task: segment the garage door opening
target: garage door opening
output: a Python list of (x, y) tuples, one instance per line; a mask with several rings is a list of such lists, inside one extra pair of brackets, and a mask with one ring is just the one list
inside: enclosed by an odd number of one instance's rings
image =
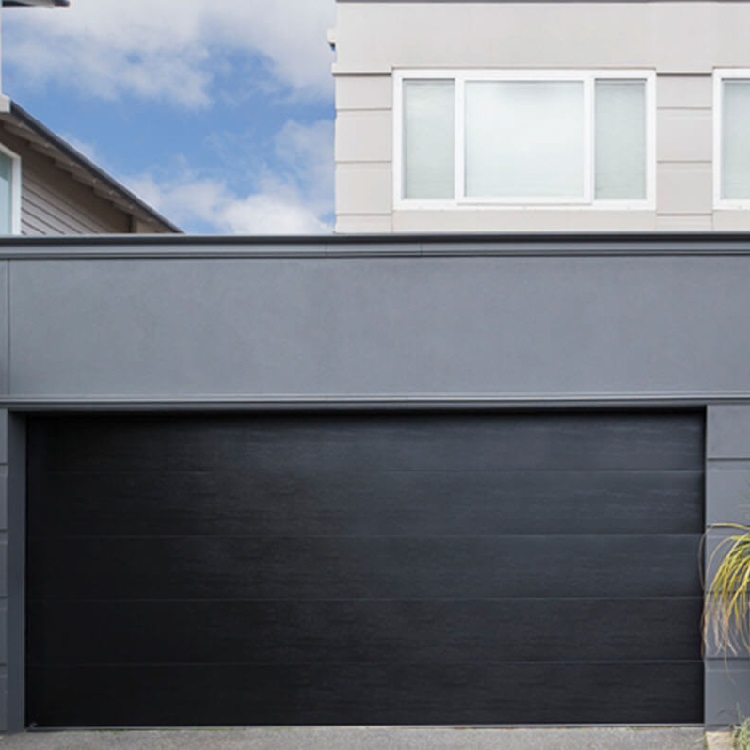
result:
[(335, 725), (685, 724), (703, 721), (698, 548), (703, 526), (704, 413), (651, 411), (510, 412), (32, 416), (27, 421), (26, 724), (48, 727)]

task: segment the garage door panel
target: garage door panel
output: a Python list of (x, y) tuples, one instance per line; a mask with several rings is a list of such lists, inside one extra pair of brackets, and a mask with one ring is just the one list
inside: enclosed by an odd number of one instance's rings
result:
[[(563, 600), (559, 599), (331, 601), (302, 602), (77, 602), (64, 605), (46, 602), (29, 602), (32, 645), (27, 656), (31, 665), (236, 663), (345, 662), (434, 663), (543, 661), (620, 661), (694, 660), (700, 646), (699, 627), (702, 601), (698, 598), (632, 599)], [(684, 627), (684, 622), (696, 623), (693, 632)]]
[(198, 470), (215, 468), (218, 464), (216, 447), (207, 443), (207, 433), (196, 429), (189, 419), (170, 420), (157, 415), (132, 418), (121, 415), (94, 416), (88, 417), (72, 417), (48, 422), (43, 430), (30, 430), (28, 437), (28, 456), (31, 477), (36, 474), (36, 470), (74, 472), (100, 471), (119, 473), (190, 469)]
[(293, 416), (217, 417), (210, 422), (185, 418), (115, 416), (76, 418), (49, 425), (44, 435), (31, 434), (29, 452), (32, 470), (79, 472), (106, 471), (121, 473), (159, 471), (262, 470), (277, 463), (290, 471), (315, 471), (322, 466), (361, 471), (393, 470), (414, 471), (559, 470), (582, 469), (589, 470), (694, 470), (701, 444), (702, 428), (690, 414), (641, 413), (601, 414), (594, 412), (568, 416), (563, 422), (554, 415), (532, 414), (494, 423), (481, 414), (462, 414), (460, 420), (449, 414), (426, 415), (419, 421), (408, 415), (311, 416), (303, 420)]
[[(584, 723), (688, 724), (701, 709), (702, 696), (700, 688), (684, 689), (699, 684), (703, 675), (701, 662), (668, 665), (650, 663), (625, 665), (529, 664), (499, 665), (492, 663), (454, 665), (408, 666), (346, 664), (273, 666), (136, 667), (129, 669), (90, 667), (31, 670), (37, 693), (31, 702), (43, 710), (49, 726), (80, 726), (88, 724), (90, 713), (72, 709), (55, 700), (55, 696), (72, 690), (70, 705), (92, 707), (103, 726), (154, 725), (181, 725), (185, 715), (204, 716), (209, 705), (217, 725), (303, 725), (494, 724), (499, 715), (513, 715), (522, 724), (565, 724), (573, 712)], [(155, 696), (170, 695), (172, 706), (161, 706)]]
[(700, 412), (644, 411), (411, 413), (30, 416), (27, 425), (27, 721), (44, 726), (105, 726), (347, 724), (701, 723), (703, 679), (699, 634), (701, 594), (697, 563), (703, 520), (704, 415)]
[(270, 426), (261, 419), (249, 429), (247, 424), (221, 427), (213, 440), (219, 447), (217, 459), (222, 467), (263, 467), (281, 460), (287, 469), (314, 470), (321, 465), (367, 471), (385, 469), (407, 471), (482, 471), (504, 469), (548, 470), (584, 468), (588, 470), (643, 469), (694, 469), (696, 456), (696, 425), (680, 413), (657, 419), (641, 414), (623, 414), (616, 424), (611, 418), (588, 414), (572, 416), (563, 424), (553, 415), (533, 415), (527, 418), (519, 417), (506, 425), (490, 423), (482, 414), (465, 414), (458, 420), (449, 414), (429, 415), (417, 421), (410, 415), (377, 415), (367, 419), (318, 417), (303, 426), (293, 418), (286, 422), (282, 433), (274, 423)]
[(640, 533), (646, 524), (652, 533), (671, 534), (690, 533), (702, 525), (703, 472), (699, 471), (594, 471), (382, 472), (365, 474), (345, 469), (305, 472), (266, 468), (261, 471), (157, 472), (123, 475), (113, 482), (111, 473), (49, 472), (30, 480), (31, 493), (55, 493), (56, 502), (29, 508), (29, 534), (38, 535), (52, 528), (57, 536), (92, 536), (231, 535), (252, 532), (262, 536), (382, 534), (399, 536), (449, 534), (561, 534)]
[(125, 599), (261, 599), (414, 598), (583, 597), (608, 597), (616, 590), (621, 597), (692, 596), (698, 589), (699, 535), (580, 535), (574, 536), (478, 537), (436, 537), (158, 538), (69, 538), (45, 542), (46, 554), (29, 577), (29, 597), (52, 599), (107, 599), (113, 595)]

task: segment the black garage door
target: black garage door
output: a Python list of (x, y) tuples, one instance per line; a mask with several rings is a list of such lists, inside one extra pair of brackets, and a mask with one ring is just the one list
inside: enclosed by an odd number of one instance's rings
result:
[(493, 724), (702, 722), (702, 669), (700, 656), (698, 550), (703, 521), (703, 414), (669, 412), (584, 412), (576, 413), (397, 413), (329, 415), (83, 416), (28, 419), (27, 722), (39, 726)]

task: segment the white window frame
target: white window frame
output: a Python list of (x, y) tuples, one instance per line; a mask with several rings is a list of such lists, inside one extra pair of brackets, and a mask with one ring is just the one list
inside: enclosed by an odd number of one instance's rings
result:
[[(441, 70), (399, 69), (393, 71), (393, 205), (395, 210), (460, 210), (464, 209), (517, 210), (655, 210), (656, 156), (656, 123), (655, 72), (651, 70), (479, 70), (449, 69)], [(586, 146), (584, 168), (584, 195), (579, 198), (496, 198), (478, 199), (465, 196), (464, 104), (466, 83), (476, 81), (512, 82), (517, 81), (578, 81), (584, 84), (584, 136)], [(594, 86), (597, 79), (636, 79), (645, 81), (646, 97), (646, 197), (642, 199), (595, 199), (594, 194), (595, 165), (594, 160)], [(453, 80), (455, 87), (455, 179), (454, 197), (447, 199), (417, 199), (404, 197), (404, 169), (403, 94), (405, 80)]]
[(736, 68), (734, 69), (715, 69), (713, 73), (713, 178), (713, 201), (714, 209), (721, 210), (745, 210), (750, 209), (750, 198), (742, 199), (722, 199), (723, 167), (723, 139), (724, 81), (731, 79), (746, 79), (750, 82), (750, 68)]
[(22, 232), (22, 164), (20, 156), (0, 143), (0, 151), (11, 159), (11, 204), (10, 229), (12, 235), (20, 235)]

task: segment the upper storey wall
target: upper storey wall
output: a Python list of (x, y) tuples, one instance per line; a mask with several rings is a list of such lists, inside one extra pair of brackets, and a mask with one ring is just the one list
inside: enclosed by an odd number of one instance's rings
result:
[(606, 67), (655, 69), (659, 73), (710, 73), (714, 67), (748, 66), (750, 11), (745, 2), (479, 2), (338, 2), (336, 73), (387, 73), (397, 67), (600, 68)]
[[(420, 2), (339, 0), (336, 34), (336, 191), (337, 232), (441, 231), (555, 231), (750, 230), (750, 211), (716, 207), (713, 194), (715, 171), (713, 70), (732, 68), (750, 69), (750, 3), (701, 1), (615, 2)], [(653, 179), (655, 200), (648, 210), (568, 208), (563, 209), (463, 206), (455, 210), (414, 210), (394, 200), (396, 154), (393, 73), (402, 70), (455, 70), (642, 70), (655, 74)]]

